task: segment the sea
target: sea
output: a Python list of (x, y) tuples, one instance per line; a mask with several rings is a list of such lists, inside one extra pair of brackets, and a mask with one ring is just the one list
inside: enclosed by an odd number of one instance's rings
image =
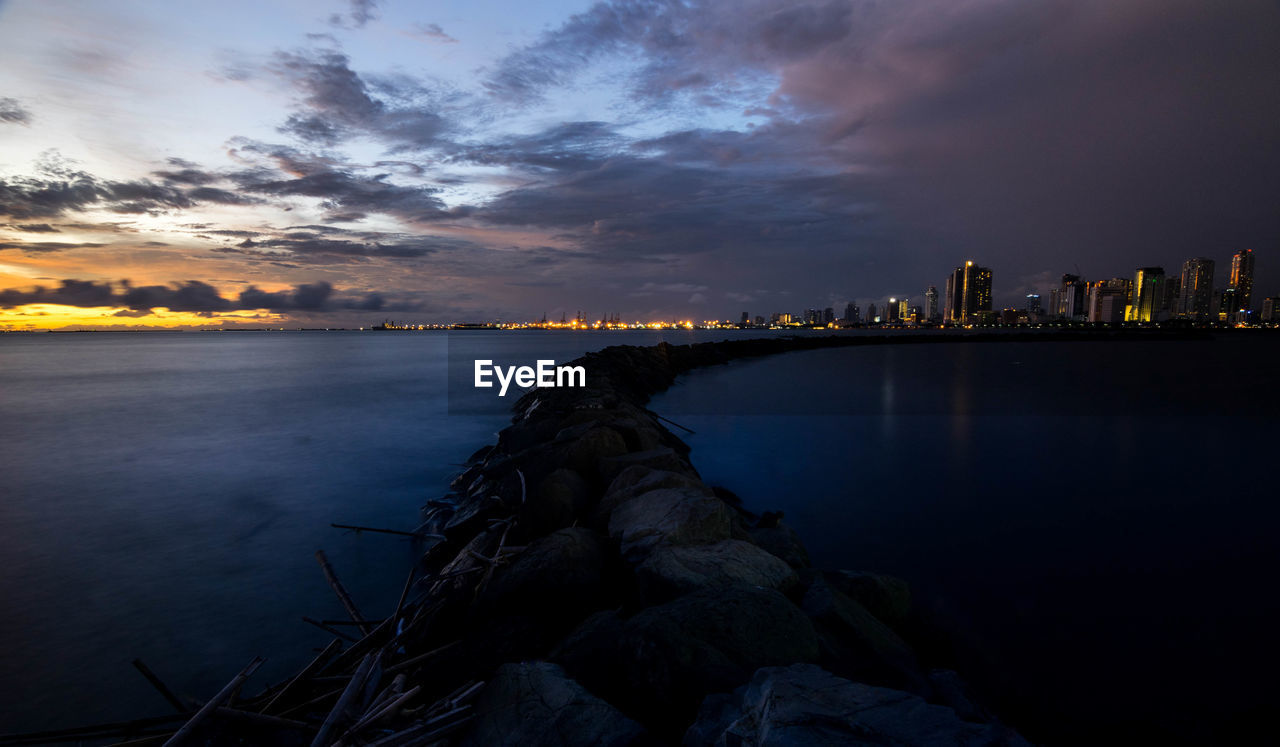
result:
[[(1280, 651), (1272, 630), (1280, 605), (1271, 587), (1280, 563), (1276, 460), (1280, 443), (1280, 338), (1241, 331), (1202, 341), (970, 343), (837, 348), (746, 360), (687, 373), (649, 406), (677, 423), (703, 478), (738, 494), (752, 511), (779, 510), (804, 538), (815, 566), (887, 572), (910, 582), (915, 608), (951, 642), (938, 650), (1005, 719), (1036, 741), (1053, 744), (1122, 743), (1147, 734), (1183, 744), (1222, 742), (1268, 715)], [(502, 361), (566, 360), (614, 344), (688, 343), (779, 332), (669, 331), (179, 332), (0, 335), (0, 689), (0, 734), (166, 714), (169, 706), (132, 666), (139, 659), (182, 697), (208, 698), (256, 655), (268, 657), (249, 690), (288, 677), (333, 636), (301, 620), (345, 618), (313, 555), (322, 549), (366, 616), (381, 617), (393, 609), (416, 549), (407, 537), (334, 528), (333, 523), (411, 531), (426, 500), (442, 496), (465, 460), (510, 421), (509, 398), (477, 399), (466, 363), (481, 357)]]

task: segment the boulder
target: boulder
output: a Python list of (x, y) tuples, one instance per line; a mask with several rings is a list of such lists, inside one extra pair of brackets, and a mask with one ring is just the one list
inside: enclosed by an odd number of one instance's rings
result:
[(618, 474), (609, 484), (593, 513), (592, 521), (602, 528), (607, 527), (610, 515), (616, 506), (640, 494), (661, 488), (686, 488), (696, 490), (711, 495), (711, 491), (697, 478), (684, 473), (657, 469), (642, 465), (631, 465)]
[(723, 502), (704, 491), (692, 488), (662, 488), (641, 494), (619, 505), (611, 512), (608, 524), (609, 535), (620, 541), (624, 557), (640, 560), (659, 544), (695, 544), (715, 542), (730, 538), (731, 511)]
[(750, 528), (748, 532), (754, 542), (762, 548), (782, 560), (795, 569), (804, 569), (810, 567), (810, 561), (807, 551), (795, 530), (787, 524), (780, 523), (771, 527), (760, 527)]
[(532, 536), (540, 536), (555, 530), (572, 525), (577, 517), (585, 511), (590, 502), (591, 492), (587, 483), (577, 472), (560, 467), (546, 476), (520, 508), (520, 525)]
[(599, 477), (605, 485), (614, 475), (602, 476), (599, 470), (602, 460), (626, 454), (628, 449), (624, 438), (617, 432), (607, 427), (594, 427), (584, 433), (569, 444), (565, 452), (564, 465), (584, 476)]
[(607, 482), (611, 481), (628, 468), (635, 465), (647, 466), (653, 469), (682, 473), (696, 478), (697, 473), (688, 461), (674, 450), (666, 446), (662, 446), (648, 450), (624, 453), (603, 458), (599, 465), (599, 471), (602, 478)]
[(556, 651), (552, 658), (586, 686), (636, 716), (657, 734), (675, 739), (687, 729), (704, 697), (712, 692), (728, 692), (745, 683), (758, 667), (817, 660), (819, 645), (812, 624), (787, 598), (775, 590), (736, 586), (701, 590), (644, 610), (625, 622), (610, 614), (593, 616)]
[(731, 539), (705, 545), (661, 545), (652, 550), (635, 571), (643, 599), (652, 604), (705, 588), (723, 587), (740, 584), (786, 591), (798, 581), (796, 573), (786, 563), (757, 546), (738, 540)]
[(566, 747), (580, 745), (608, 745), (618, 747), (645, 743), (645, 733), (642, 727), (568, 677), (559, 666), (545, 662), (502, 664), (477, 698), (473, 724), (462, 740), (462, 744), (482, 746), (517, 743), (523, 747)]
[(802, 608), (813, 620), (822, 642), (822, 660), (825, 666), (842, 675), (869, 682), (907, 689), (922, 694), (930, 694), (931, 688), (910, 647), (891, 629), (859, 604), (832, 587), (821, 574), (815, 574), (803, 597)]
[(900, 628), (907, 620), (911, 605), (911, 596), (909, 587), (906, 581), (892, 576), (856, 571), (838, 571), (824, 574), (827, 580), (833, 587), (860, 604), (884, 623), (895, 628)]
[(592, 529), (577, 527), (561, 529), (534, 541), (506, 564), (498, 568), (478, 601), (481, 610), (524, 610), (541, 617), (577, 611), (579, 618), (582, 612), (597, 608), (611, 599), (613, 584), (609, 583), (613, 562), (602, 538)]
[(756, 747), (803, 745), (908, 745), (960, 747), (998, 746), (1019, 747), (1029, 744), (1016, 733), (998, 724), (976, 724), (961, 720), (951, 708), (931, 704), (910, 693), (853, 682), (806, 663), (788, 666), (763, 668), (756, 672), (748, 685), (735, 694), (736, 712), (723, 696), (708, 699), (694, 724), (685, 734), (685, 745), (752, 745)]

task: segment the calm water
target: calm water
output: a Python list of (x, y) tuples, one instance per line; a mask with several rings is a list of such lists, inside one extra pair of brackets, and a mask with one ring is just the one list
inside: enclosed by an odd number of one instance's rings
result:
[[(1173, 731), (1239, 717), (1264, 706), (1280, 656), (1269, 629), (1279, 609), (1270, 589), (1277, 567), (1274, 459), (1276, 438), (1275, 340), (1230, 340), (1215, 343), (962, 345), (846, 349), (800, 353), (698, 371), (653, 406), (699, 432), (687, 438), (700, 471), (760, 508), (783, 508), (820, 565), (882, 570), (910, 579), (919, 604), (946, 619), (967, 641), (971, 667), (989, 673), (992, 689), (1022, 693), (1010, 704), (1027, 722), (1056, 724), (1082, 742), (1105, 724), (1168, 723)], [(717, 339), (725, 333), (530, 334), (204, 333), (0, 336), (0, 693), (0, 733), (164, 713), (168, 707), (129, 665), (139, 656), (181, 694), (207, 698), (255, 654), (270, 657), (256, 685), (288, 676), (330, 637), (298, 619), (344, 617), (311, 554), (322, 547), (367, 615), (382, 616), (393, 606), (413, 552), (400, 538), (334, 531), (330, 521), (410, 529), (424, 500), (441, 494), (458, 464), (508, 422), (506, 403), (448, 416), (446, 393), (466, 372), (445, 373), (447, 359), (562, 360), (611, 344)]]
[(711, 333), (420, 333), (294, 333), (4, 334), (0, 340), (0, 659), (0, 732), (48, 728), (166, 713), (168, 706), (129, 664), (138, 656), (180, 694), (207, 699), (256, 654), (270, 657), (254, 681), (260, 685), (295, 672), (330, 637), (299, 618), (345, 619), (312, 554), (322, 547), (365, 614), (377, 618), (394, 606), (413, 554), (409, 543), (390, 535), (350, 535), (329, 527), (330, 522), (404, 529), (416, 527), (419, 505), (443, 493), (455, 468), (510, 420), (505, 403), (469, 416), (446, 415), (446, 353), (497, 352), (496, 357), (569, 359), (610, 344), (713, 339)]
[(910, 580), (916, 603), (959, 634), (967, 652), (960, 664), (1003, 702), (1006, 714), (1033, 737), (1061, 743), (1129, 742), (1155, 729), (1170, 741), (1231, 743), (1270, 716), (1280, 652), (1273, 629), (1280, 609), (1273, 586), (1280, 563), (1277, 455), (1280, 343), (1274, 336), (1209, 342), (1047, 343), (837, 349), (792, 354), (695, 371), (651, 406), (698, 432), (684, 436), (705, 479), (736, 491), (755, 510), (781, 509), (804, 538), (817, 566), (888, 572)]

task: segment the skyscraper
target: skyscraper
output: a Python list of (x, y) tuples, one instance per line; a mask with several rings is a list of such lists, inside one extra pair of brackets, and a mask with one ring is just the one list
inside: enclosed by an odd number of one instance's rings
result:
[(962, 273), (961, 318), (964, 323), (974, 323), (978, 321), (981, 312), (992, 310), (992, 274), (990, 269), (975, 265), (973, 261), (967, 261), (963, 268), (958, 268)]
[(845, 306), (844, 320), (845, 322), (856, 323), (860, 321), (860, 316), (859, 307), (851, 301)]
[(896, 297), (891, 297), (888, 302), (885, 308), (884, 321), (887, 323), (894, 323), (900, 321), (900, 306)]
[(1033, 322), (1038, 321), (1042, 314), (1041, 295), (1032, 293), (1026, 296), (1025, 310), (1028, 316), (1028, 320)]
[(964, 289), (964, 267), (957, 267), (946, 280), (946, 298), (943, 313), (943, 321), (947, 324), (959, 324), (964, 322), (962, 313)]
[(1065, 273), (1062, 277), (1059, 299), (1059, 307), (1056, 311), (1058, 316), (1068, 319), (1083, 319), (1087, 316), (1086, 303), (1086, 295), (1087, 285), (1080, 276)]
[(1164, 272), (1162, 267), (1145, 267), (1136, 269), (1133, 286), (1133, 296), (1130, 314), (1126, 317), (1130, 321), (1147, 322), (1158, 321), (1165, 295), (1164, 282)]
[(1213, 284), (1215, 264), (1212, 259), (1201, 257), (1186, 260), (1182, 267), (1179, 302), (1176, 310), (1179, 315), (1199, 321), (1207, 320), (1210, 314), (1213, 298)]
[(1125, 321), (1125, 312), (1130, 292), (1130, 281), (1123, 278), (1112, 278), (1114, 279), (1100, 281), (1090, 284), (1087, 303), (1088, 307), (1088, 321), (1096, 323), (1116, 323)]
[(925, 292), (925, 296), (924, 315), (926, 320), (935, 322), (938, 315), (938, 292), (935, 286), (929, 286)]
[(1254, 259), (1251, 248), (1236, 252), (1233, 256), (1232, 260), (1229, 290), (1234, 290), (1234, 308), (1224, 309), (1230, 313), (1241, 311), (1251, 311)]

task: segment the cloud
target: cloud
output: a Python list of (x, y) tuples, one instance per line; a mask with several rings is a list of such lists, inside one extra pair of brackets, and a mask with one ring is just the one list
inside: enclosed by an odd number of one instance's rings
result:
[[(215, 287), (203, 282), (192, 280), (164, 285), (135, 286), (128, 279), (117, 283), (66, 279), (56, 288), (39, 286), (27, 291), (13, 289), (0, 291), (0, 309), (33, 304), (54, 304), (86, 308), (124, 306), (115, 316), (145, 316), (158, 307), (180, 312), (214, 313), (238, 310), (267, 310), (277, 312), (326, 313), (340, 311), (380, 311), (391, 307), (382, 293), (372, 292), (361, 295), (341, 295), (326, 281), (296, 285), (292, 290), (265, 292), (251, 285), (234, 300), (222, 297)], [(398, 307), (404, 309), (415, 307), (413, 303)]]
[(43, 253), (56, 252), (73, 249), (101, 247), (105, 245), (99, 243), (71, 242), (0, 242), (0, 251), (9, 249), (18, 250), (28, 253)]
[(297, 90), (301, 96), (301, 110), (288, 118), (279, 130), (309, 144), (331, 146), (353, 135), (366, 135), (382, 140), (401, 150), (416, 150), (440, 144), (447, 129), (447, 122), (430, 104), (421, 100), (424, 92), (415, 84), (407, 86), (392, 79), (378, 81), (376, 97), (373, 86), (351, 68), (349, 56), (335, 50), (307, 50), (291, 52), (278, 52), (265, 69)]
[(29, 233), (59, 233), (59, 229), (47, 223), (42, 223), (38, 224), (17, 224), (6, 226), (10, 228)]
[(0, 124), (13, 124), (28, 125), (32, 122), (32, 117), (29, 111), (25, 109), (19, 101), (12, 98), (0, 97)]
[(347, 0), (349, 8), (346, 14), (332, 14), (329, 19), (330, 25), (341, 28), (363, 28), (368, 22), (379, 19), (378, 10), (379, 0)]
[(439, 43), (452, 44), (457, 43), (458, 40), (445, 32), (440, 25), (433, 23), (423, 24), (419, 23), (414, 25), (411, 35), (433, 42)]

